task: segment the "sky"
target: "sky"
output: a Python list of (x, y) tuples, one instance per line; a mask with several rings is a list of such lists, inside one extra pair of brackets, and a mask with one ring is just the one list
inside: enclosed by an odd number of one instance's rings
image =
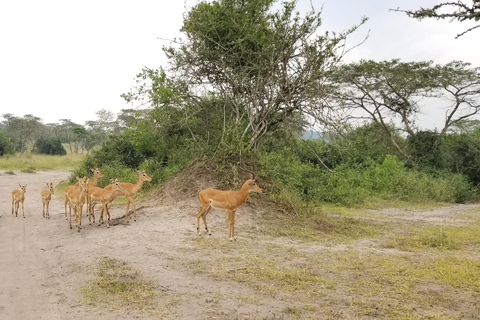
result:
[[(134, 1), (114, 0), (91, 0), (77, 1), (53, 0), (20, 0), (14, 1), (0, 0), (0, 116), (8, 112), (19, 117), (29, 114), (39, 117), (45, 124), (67, 119), (82, 125), (88, 120), (99, 120), (95, 112), (104, 109), (117, 114), (122, 110), (136, 107), (125, 102), (120, 95), (129, 91), (135, 85), (135, 76), (145, 67), (152, 68), (167, 67), (167, 61), (162, 50), (174, 38), (182, 37), (180, 30), (184, 15), (198, 0), (138, 0)], [(406, 10), (432, 6), (443, 1), (417, 0), (298, 0), (297, 7), (301, 13), (312, 7), (322, 11), (323, 26), (321, 31), (342, 32), (359, 23), (363, 16), (368, 17), (368, 22), (347, 40), (347, 47), (354, 48), (345, 56), (346, 62), (370, 59), (379, 61), (397, 58), (405, 62), (431, 60), (437, 63), (447, 63), (453, 60), (461, 60), (480, 67), (480, 28), (455, 40), (456, 35), (474, 25), (470, 23), (429, 20), (418, 21), (398, 12), (388, 11), (397, 8)], [(421, 120), (425, 128), (437, 127), (442, 120), (444, 114), (438, 110), (423, 114)], [(368, 34), (368, 38), (362, 45), (358, 45)]]

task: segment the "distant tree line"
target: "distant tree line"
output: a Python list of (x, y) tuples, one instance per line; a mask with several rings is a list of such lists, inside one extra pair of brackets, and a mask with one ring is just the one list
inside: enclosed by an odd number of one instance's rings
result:
[(60, 119), (58, 123), (52, 123), (44, 124), (41, 118), (30, 114), (22, 116), (18, 116), (8, 113), (0, 115), (4, 119), (0, 123), (0, 156), (17, 153), (23, 153), (30, 152), (43, 154), (60, 155), (66, 154), (67, 150), (72, 154), (89, 154), (94, 147), (99, 146), (108, 139), (110, 135), (118, 135), (131, 125), (137, 119), (135, 115), (138, 111), (130, 109), (128, 110), (123, 110), (117, 115), (109, 111), (103, 109), (96, 112), (97, 120), (88, 121), (83, 125), (76, 123), (69, 119)]

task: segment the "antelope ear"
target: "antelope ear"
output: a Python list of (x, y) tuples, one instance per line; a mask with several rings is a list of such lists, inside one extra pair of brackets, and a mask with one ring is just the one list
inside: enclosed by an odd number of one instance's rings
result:
[(95, 169), (93, 168), (89, 169), (92, 171), (90, 172), (95, 172)]

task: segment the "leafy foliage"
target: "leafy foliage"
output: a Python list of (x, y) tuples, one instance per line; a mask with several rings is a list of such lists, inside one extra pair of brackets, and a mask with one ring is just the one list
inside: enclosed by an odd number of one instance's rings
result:
[(0, 129), (0, 156), (15, 154), (15, 148), (14, 143), (13, 143), (11, 138), (2, 131)]
[[(444, 65), (435, 65), (431, 62), (402, 62), (397, 59), (389, 61), (362, 61), (341, 66), (334, 69), (332, 80), (337, 86), (332, 93), (333, 99), (339, 106), (338, 111), (350, 114), (355, 114), (356, 118), (367, 119), (376, 123), (384, 131), (379, 133), (387, 136), (394, 147), (404, 160), (410, 159), (415, 150), (411, 148), (407, 150), (401, 146), (396, 127), (391, 123), (399, 123), (398, 128), (404, 131), (412, 138), (422, 133), (416, 122), (418, 114), (422, 112), (422, 103), (423, 98), (440, 99), (444, 102), (448, 101), (449, 105), (446, 109), (444, 123), (432, 143), (436, 146), (440, 145), (441, 141), (448, 131), (457, 124), (480, 113), (480, 107), (478, 103), (480, 84), (479, 80), (480, 69), (472, 67), (469, 63), (454, 61)], [(409, 147), (416, 146), (412, 142)]]
[(112, 136), (110, 140), (103, 144), (102, 148), (98, 151), (94, 153), (94, 157), (98, 163), (116, 163), (121, 164), (127, 167), (134, 169), (138, 168), (141, 163), (145, 160), (147, 156), (151, 155), (147, 151), (143, 152), (137, 149), (133, 142), (130, 140), (128, 135), (121, 135), (117, 136)]
[(12, 137), (12, 141), (15, 145), (15, 150), (23, 153), (29, 149), (33, 145), (35, 140), (40, 137), (44, 129), (44, 125), (40, 122), (40, 118), (34, 116), (30, 114), (28, 114), (23, 117), (17, 117), (11, 114), (3, 114), (2, 116), (5, 120), (3, 122), (4, 126), (4, 130), (8, 135)]
[(476, 185), (480, 185), (480, 173), (478, 169), (480, 166), (480, 129), (475, 125), (475, 129), (469, 133), (465, 132), (461, 133), (453, 133), (447, 136), (445, 140), (440, 147), (442, 163), (442, 167), (456, 173), (462, 174), (468, 177), (469, 180)]
[(225, 106), (222, 114), (224, 119), (233, 119), (223, 129), (222, 135), (231, 130), (237, 140), (236, 147), (255, 148), (265, 135), (293, 124), (302, 123), (307, 114), (314, 114), (313, 109), (320, 105), (328, 86), (326, 79), (329, 69), (339, 61), (342, 54), (344, 39), (358, 28), (358, 25), (340, 34), (330, 33), (320, 34), (318, 31), (321, 25), (320, 13), (313, 9), (303, 17), (295, 10), (295, 1), (283, 2), (281, 10), (273, 11), (273, 0), (255, 0), (251, 1), (223, 0), (224, 1), (201, 2), (192, 8), (185, 17), (182, 31), (187, 35), (187, 41), (178, 43), (178, 48), (173, 46), (165, 49), (173, 70), (180, 79), (189, 84), (188, 92), (182, 97), (185, 102), (196, 110), (205, 96), (212, 95)]
[(438, 140), (438, 133), (429, 131), (420, 131), (415, 134), (408, 136), (406, 140), (407, 145), (407, 149), (412, 158), (411, 164), (416, 167), (428, 171), (434, 168), (441, 168), (442, 165), (441, 160), (440, 148), (437, 142)]
[(387, 156), (381, 165), (372, 161), (368, 161), (361, 165), (343, 164), (334, 169), (335, 175), (329, 174), (311, 164), (303, 163), (286, 149), (283, 153), (271, 153), (262, 158), (262, 163), (272, 169), (270, 172), (278, 185), (285, 190), (296, 195), (308, 203), (319, 205), (324, 202), (349, 206), (363, 206), (373, 203), (380, 203), (385, 200), (402, 201), (411, 201), (415, 202), (427, 200), (443, 202), (462, 202), (467, 198), (471, 198), (471, 187), (466, 180), (459, 175), (442, 178), (407, 169), (396, 157)]
[(47, 138), (41, 137), (36, 141), (32, 151), (34, 153), (40, 154), (55, 155), (66, 155), (67, 153), (61, 142), (58, 138)]

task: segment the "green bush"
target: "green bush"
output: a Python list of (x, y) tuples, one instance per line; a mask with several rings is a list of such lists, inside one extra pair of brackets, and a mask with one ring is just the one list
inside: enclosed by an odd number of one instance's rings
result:
[(124, 135), (117, 136), (113, 136), (104, 143), (101, 148), (93, 153), (93, 157), (95, 161), (101, 164), (121, 164), (122, 166), (126, 166), (133, 169), (137, 168), (149, 155), (139, 152), (131, 141), (128, 136)]
[(447, 179), (416, 171), (417, 170), (408, 169), (395, 157), (387, 156), (382, 164), (376, 164), (372, 162), (362, 167), (357, 167), (341, 166), (336, 168), (336, 174), (332, 176), (329, 180), (328, 188), (324, 188), (318, 193), (328, 195), (327, 199), (331, 202), (346, 205), (351, 205), (364, 204), (370, 201), (381, 200), (394, 200), (418, 202), (426, 200), (445, 202), (462, 202), (471, 197), (465, 189), (471, 189), (465, 179), (458, 177), (455, 179)]
[(32, 152), (37, 154), (56, 155), (66, 155), (67, 153), (61, 142), (58, 138), (53, 137), (51, 138), (41, 137), (36, 141), (34, 146)]
[(329, 173), (318, 166), (308, 163), (301, 162), (298, 156), (289, 149), (285, 149), (282, 153), (272, 152), (261, 155), (261, 161), (264, 168), (269, 168), (268, 172), (280, 188), (302, 199), (305, 204), (310, 203), (317, 205), (325, 202), (335, 204), (348, 206), (365, 205), (371, 202), (382, 201), (398, 201), (421, 202), (427, 200), (445, 202), (463, 202), (472, 199), (475, 195), (473, 188), (464, 176), (460, 175), (447, 174), (443, 177), (431, 175), (406, 168), (403, 163), (394, 156), (386, 156), (381, 165), (370, 159), (366, 159), (363, 164), (343, 164), (335, 167), (335, 174)]
[(477, 169), (480, 167), (480, 129), (477, 128), (469, 133), (465, 133), (459, 134), (455, 133), (447, 135), (443, 141), (440, 148), (442, 153), (442, 169), (445, 169), (455, 173), (461, 173), (468, 177), (471, 182), (475, 184), (480, 184), (480, 170)]
[(7, 135), (2, 132), (4, 131), (0, 131), (0, 156), (8, 155), (10, 154), (14, 154), (15, 152), (15, 145), (12, 140), (12, 138)]

